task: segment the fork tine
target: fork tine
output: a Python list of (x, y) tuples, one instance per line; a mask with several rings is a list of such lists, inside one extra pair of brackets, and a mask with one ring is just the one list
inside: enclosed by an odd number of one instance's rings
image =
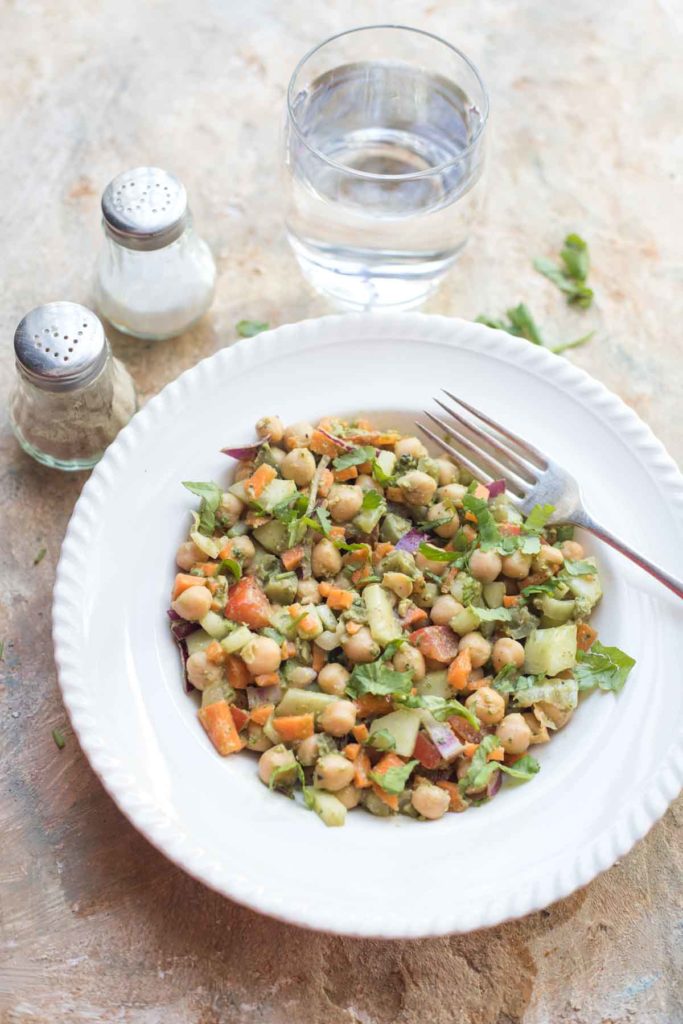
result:
[(501, 444), (487, 432), (452, 410), (436, 397), (434, 401), (451, 417), (467, 429), (474, 437), (476, 441), (492, 450), (493, 454), (489, 453), (505, 471), (512, 471), (532, 486), (536, 480), (536, 473), (512, 451)]
[(415, 421), (417, 427), (443, 450), (453, 457), (461, 465), (467, 469), (478, 479), (486, 484), (492, 482), (493, 477), (486, 473), (469, 460), (428, 427), (418, 421)]
[[(433, 422), (452, 437), (456, 446), (455, 457), (469, 469), (478, 479), (482, 479), (482, 461), (487, 465), (484, 471), (490, 479), (482, 482), (488, 483), (497, 478), (503, 473), (509, 489), (520, 498), (525, 496), (524, 482), (504, 467), (485, 452), (483, 452), (461, 436), (453, 436), (448, 424), (435, 415), (425, 411), (425, 415)], [(460, 448), (464, 448), (471, 458), (467, 458), (461, 454)]]
[(541, 469), (546, 469), (551, 461), (541, 451), (492, 419), (488, 416), (445, 389), (441, 389), (445, 394), (472, 414), (492, 428), (521, 450), (518, 454), (524, 455)]

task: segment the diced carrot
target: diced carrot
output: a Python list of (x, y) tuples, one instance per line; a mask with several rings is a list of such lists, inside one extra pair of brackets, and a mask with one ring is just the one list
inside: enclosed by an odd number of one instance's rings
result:
[(214, 664), (222, 664), (225, 658), (225, 653), (220, 644), (216, 640), (212, 640), (205, 650), (205, 654), (208, 661)]
[(486, 486), (481, 483), (477, 483), (476, 487), (474, 491), (474, 497), (485, 500), (488, 500), (489, 496), (489, 490)]
[(187, 589), (194, 586), (201, 586), (205, 585), (205, 578), (183, 573), (178, 573), (175, 578), (172, 594), (172, 599), (174, 600)]
[(256, 510), (250, 510), (245, 517), (245, 521), (247, 525), (255, 529), (262, 525), (264, 525), (270, 521), (270, 517), (261, 515)]
[(499, 532), (504, 536), (519, 536), (521, 533), (521, 525), (514, 523), (499, 523), (498, 526)]
[(252, 709), (250, 717), (252, 722), (261, 726), (266, 723), (274, 709), (274, 704), (264, 704)]
[(469, 648), (465, 648), (461, 651), (459, 651), (456, 657), (449, 666), (447, 676), (448, 684), (455, 690), (462, 690), (466, 688), (469, 675), (472, 670), (471, 654)]
[(392, 706), (390, 697), (379, 696), (370, 694), (365, 694), (356, 698), (355, 702), (359, 717), (364, 718), (374, 715), (384, 714), (390, 710)]
[(400, 487), (389, 486), (386, 489), (385, 493), (388, 500), (397, 503), (405, 503), (403, 493)]
[(350, 635), (355, 635), (361, 629), (361, 624), (351, 620), (346, 623), (346, 632)]
[(327, 597), (327, 604), (331, 609), (341, 611), (350, 608), (354, 600), (354, 595), (352, 591), (344, 590), (340, 588), (334, 587), (331, 588)]
[(270, 602), (254, 577), (246, 576), (230, 587), (225, 612), (225, 617), (234, 621), (243, 623), (253, 629), (261, 629), (270, 624), (271, 609)]
[(470, 511), (466, 511), (465, 518), (468, 522), (476, 524), (478, 521), (476, 515)]
[(368, 774), (371, 768), (370, 761), (367, 753), (361, 750), (354, 763), (354, 785), (358, 788), (369, 788), (371, 784)]
[(204, 577), (212, 577), (216, 575), (219, 567), (218, 563), (210, 562), (200, 563), (194, 567), (201, 571)]
[(279, 673), (275, 672), (270, 672), (256, 675), (254, 680), (257, 686), (264, 687), (278, 685), (280, 681)]
[(303, 545), (298, 545), (285, 551), (280, 556), (284, 566), (287, 571), (292, 571), (300, 565), (304, 556), (304, 549)]
[[(336, 456), (342, 448), (337, 445), (322, 433), (321, 429), (314, 429), (309, 446), (312, 452), (319, 455), (326, 455), (332, 457)], [(327, 427), (322, 428), (327, 430)]]
[(330, 539), (335, 540), (344, 540), (346, 533), (345, 528), (341, 526), (333, 526), (329, 532)]
[(239, 736), (229, 705), (224, 699), (200, 709), (198, 715), (200, 721), (217, 751), (223, 756), (240, 751), (244, 745)]
[(277, 472), (273, 467), (264, 462), (257, 468), (253, 474), (244, 481), (244, 487), (248, 496), (254, 498), (258, 498), (263, 492), (266, 486), (276, 478)]
[(579, 623), (577, 627), (577, 647), (583, 651), (588, 651), (595, 641), (598, 635), (596, 630), (586, 623)]
[(348, 759), (352, 761), (355, 761), (359, 755), (361, 748), (359, 743), (350, 743), (345, 746), (342, 751), (343, 755)]
[(355, 420), (355, 425), (359, 430), (368, 431), (374, 431), (374, 425), (371, 421), (364, 418), (359, 418)]
[[(404, 761), (397, 755), (391, 752), (384, 755), (374, 768), (373, 774), (383, 776), (390, 768), (401, 767), (404, 765)], [(390, 794), (383, 790), (381, 786), (373, 781), (373, 790), (379, 798), (394, 810), (398, 810), (398, 796), (395, 794)]]
[(405, 628), (412, 628), (428, 620), (428, 615), (425, 610), (417, 607), (413, 607), (408, 612), (401, 622)]
[(251, 681), (250, 675), (246, 665), (238, 655), (230, 654), (225, 657), (225, 666), (227, 679), (230, 685), (235, 689), (245, 689)]
[(462, 528), (462, 532), (466, 540), (470, 543), (475, 540), (477, 535), (475, 530), (468, 524), (465, 524)]
[(379, 561), (394, 550), (394, 545), (388, 542), (381, 542), (375, 545), (373, 558), (375, 561)]
[(360, 430), (355, 433), (349, 433), (345, 435), (345, 440), (358, 445), (363, 445), (383, 447), (392, 446), (396, 444), (400, 439), (401, 435), (394, 431), (377, 431), (372, 428), (365, 430)]
[(358, 477), (358, 470), (356, 466), (351, 466), (344, 469), (334, 471), (334, 478), (336, 482), (343, 482), (355, 479)]
[(513, 607), (519, 604), (519, 595), (503, 595), (503, 607), (508, 608)]
[(450, 802), (448, 810), (451, 812), (458, 813), (467, 809), (468, 805), (463, 799), (460, 793), (458, 785), (452, 782), (443, 780), (437, 782), (436, 785), (444, 790), (449, 794)]
[(505, 752), (504, 747), (500, 746), (491, 750), (487, 756), (487, 761), (491, 761), (500, 762), (504, 761), (505, 756)]
[(302, 608), (299, 603), (295, 603), (290, 605), (287, 610), (292, 618), (298, 618), (302, 613)]
[(372, 550), (369, 544), (364, 544), (359, 548), (348, 552), (345, 557), (345, 561), (351, 563), (363, 563), (369, 561), (372, 555)]
[(232, 557), (233, 549), (233, 541), (229, 540), (219, 552), (219, 558), (226, 559)]
[(492, 677), (481, 675), (477, 676), (476, 671), (473, 671), (470, 675), (466, 683), (465, 688), (468, 692), (473, 692), (480, 688), (490, 686), (492, 681)]
[(320, 672), (326, 663), (326, 654), (322, 649), (315, 644), (312, 644), (312, 667), (315, 672)]
[(296, 645), (292, 641), (284, 640), (281, 646), (281, 656), (282, 660), (288, 660), (288, 659), (296, 656)]
[(368, 475), (372, 473), (372, 461), (367, 461), (357, 466), (358, 474), (363, 474)]
[(277, 717), (273, 719), (273, 725), (276, 730), (283, 740), (292, 741), (303, 740), (314, 734), (314, 717), (313, 713), (305, 713), (305, 714)]
[(327, 581), (321, 581), (318, 585), (319, 592), (322, 597), (326, 598), (330, 593), (332, 589), (332, 584)]
[(320, 631), (320, 619), (315, 613), (307, 613), (300, 620), (297, 625), (297, 628), (303, 637), (317, 635)]
[(394, 811), (398, 811), (399, 806), (398, 795), (388, 793), (379, 785), (374, 781), (371, 783), (373, 791), (377, 797)]
[(368, 739), (369, 731), (367, 727), (364, 723), (360, 723), (352, 728), (352, 734), (357, 742), (364, 743)]
[(467, 758), (472, 758), (477, 749), (480, 744), (469, 742), (464, 745), (463, 752), (463, 756)]
[(247, 711), (231, 703), (230, 708), (232, 717), (238, 732), (245, 728), (250, 719), (250, 715)]

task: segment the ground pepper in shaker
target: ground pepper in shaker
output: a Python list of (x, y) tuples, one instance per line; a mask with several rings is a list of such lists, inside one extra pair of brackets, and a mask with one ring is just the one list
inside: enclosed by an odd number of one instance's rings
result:
[(207, 245), (194, 231), (185, 188), (174, 175), (155, 167), (140, 167), (120, 174), (109, 183), (102, 196), (102, 209), (105, 240), (98, 259), (96, 289), (98, 310), (120, 331), (143, 339), (160, 340), (178, 335), (194, 324), (208, 310), (213, 298), (216, 272), (212, 255)]
[(10, 420), (15, 434), (23, 449), (38, 461), (48, 466), (65, 470), (89, 469), (97, 462), (108, 445), (136, 411), (137, 402), (134, 384), (125, 367), (113, 356), (100, 320), (86, 307), (70, 302), (54, 302), (37, 307), (26, 315), (17, 327), (14, 338), (17, 375), (9, 406)]

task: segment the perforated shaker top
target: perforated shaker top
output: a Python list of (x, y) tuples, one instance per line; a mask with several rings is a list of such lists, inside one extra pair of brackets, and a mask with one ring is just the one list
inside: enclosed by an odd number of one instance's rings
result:
[(140, 167), (121, 173), (109, 183), (103, 194), (101, 203), (105, 229), (110, 236), (125, 247), (138, 250), (153, 250), (165, 247), (180, 237), (185, 228), (187, 217), (187, 196), (184, 186), (174, 175), (162, 169), (154, 167)]
[(16, 360), (20, 372), (36, 386), (49, 391), (70, 390), (86, 385), (98, 375), (107, 360), (108, 345), (101, 322), (93, 312), (79, 304), (64, 301), (49, 303), (35, 308), (24, 317), (15, 331), (14, 342)]

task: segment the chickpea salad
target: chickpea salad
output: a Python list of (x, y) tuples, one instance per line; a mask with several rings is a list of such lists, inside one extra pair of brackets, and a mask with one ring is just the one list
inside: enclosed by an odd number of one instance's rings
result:
[(284, 427), (276, 415), (258, 421), (255, 445), (222, 450), (236, 462), (232, 483), (187, 482), (183, 485), (200, 499), (187, 540), (180, 545), (169, 618), (182, 655), (187, 689), (200, 691), (199, 721), (220, 756), (251, 750), (258, 755), (258, 776), (271, 790), (293, 796), (297, 791), (328, 827), (344, 825), (347, 812), (359, 806), (376, 816), (407, 815), (424, 821), (482, 804), (496, 795), (505, 775), (516, 785), (531, 780), (541, 767), (529, 748), (547, 743), (572, 717), (582, 692), (596, 688), (619, 693), (635, 661), (622, 651), (602, 644), (587, 620), (603, 594), (596, 562), (573, 537), (571, 526), (549, 525), (553, 506), (537, 506), (525, 520), (507, 500), (504, 480), (484, 485), (448, 458), (432, 458), (420, 440), (360, 419), (350, 422), (332, 418)]

